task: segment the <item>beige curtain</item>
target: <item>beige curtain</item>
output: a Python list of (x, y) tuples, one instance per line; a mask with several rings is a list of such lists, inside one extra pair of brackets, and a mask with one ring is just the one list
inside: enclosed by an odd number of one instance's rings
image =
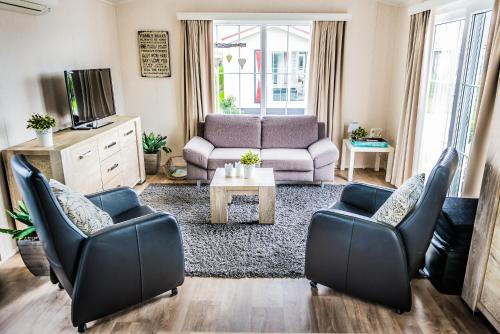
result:
[(325, 122), (327, 134), (338, 147), (341, 147), (341, 143), (343, 127), (341, 109), (341, 91), (343, 67), (344, 40), (345, 22), (315, 21), (313, 27), (311, 46), (309, 86), (308, 95), (308, 113), (316, 115), (320, 121)]
[(213, 58), (213, 26), (212, 21), (195, 20), (183, 21), (181, 23), (181, 39), (183, 63), (182, 76), (182, 97), (181, 101), (184, 118), (184, 122), (185, 138), (186, 142), (191, 138), (197, 134), (197, 125), (199, 121), (204, 119), (205, 115), (214, 111), (215, 102), (214, 87)]
[(416, 133), (417, 117), (419, 107), (420, 87), (425, 44), (428, 23), (430, 15), (430, 11), (425, 11), (411, 16), (406, 68), (405, 87), (405, 92), (403, 102), (402, 112), (399, 124), (391, 183), (397, 186), (399, 186), (408, 178), (412, 175), (414, 161), (415, 137)]
[(485, 167), (487, 149), (490, 135), (497, 136), (500, 129), (495, 129), (493, 132), (490, 125), (493, 117), (495, 103), (500, 103), (497, 92), (500, 90), (499, 80), (500, 66), (500, 0), (496, 0), (492, 13), (490, 31), (488, 45), (485, 62), (486, 66), (483, 76), (480, 96), (481, 96), (478, 113), (478, 119), (474, 137), (464, 185), (463, 195), (469, 197), (478, 197), (480, 192), (484, 169)]

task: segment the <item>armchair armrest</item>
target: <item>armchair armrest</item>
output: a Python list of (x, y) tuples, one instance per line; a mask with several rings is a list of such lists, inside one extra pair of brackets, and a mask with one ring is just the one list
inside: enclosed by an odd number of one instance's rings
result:
[(72, 315), (72, 321), (75, 326), (139, 303), (182, 284), (184, 279), (184, 260), (182, 238), (175, 218), (170, 214), (158, 212), (108, 227), (90, 236), (85, 242), (83, 248), (73, 292)]
[(389, 225), (375, 222), (373, 219), (338, 210), (320, 210), (313, 215), (309, 230), (306, 247), (305, 275), (308, 279), (328, 286), (340, 291), (406, 311), (411, 308), (411, 293), (408, 275), (406, 254), (399, 232)]
[(210, 153), (214, 150), (214, 146), (208, 141), (201, 137), (195, 136), (186, 144), (183, 150), (184, 159), (188, 162), (202, 168), (208, 168), (208, 160)]
[(126, 187), (121, 187), (97, 193), (91, 194), (86, 196), (93, 204), (97, 206), (101, 209), (105, 211), (113, 217), (133, 208), (141, 205), (140, 200), (136, 192), (132, 188)]
[(341, 196), (340, 201), (341, 201), (365, 211), (375, 213), (380, 207), (390, 196), (394, 191), (394, 189), (370, 185), (359, 183), (350, 183), (344, 187)]
[(336, 146), (332, 142), (329, 138), (323, 138), (310, 145), (308, 148), (308, 150), (313, 160), (315, 168), (319, 168), (328, 165), (337, 161), (339, 156), (339, 152)]

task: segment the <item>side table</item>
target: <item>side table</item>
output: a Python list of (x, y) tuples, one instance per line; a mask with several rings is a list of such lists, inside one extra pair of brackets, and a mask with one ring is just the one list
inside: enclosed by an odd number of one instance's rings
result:
[(343, 139), (342, 148), (342, 153), (340, 170), (344, 170), (346, 166), (346, 161), (347, 151), (349, 151), (349, 162), (348, 181), (353, 181), (353, 176), (355, 157), (356, 153), (376, 153), (375, 166), (374, 171), (379, 171), (380, 163), (380, 153), (388, 153), (388, 158), (386, 172), (386, 182), (390, 182), (392, 172), (394, 156), (394, 148), (389, 145), (385, 148), (373, 147), (361, 147), (353, 146), (350, 139)]

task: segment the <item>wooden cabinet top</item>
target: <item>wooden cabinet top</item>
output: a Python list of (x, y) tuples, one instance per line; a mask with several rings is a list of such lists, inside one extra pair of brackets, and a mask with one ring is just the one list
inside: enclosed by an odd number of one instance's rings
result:
[(85, 130), (78, 130), (66, 129), (55, 132), (53, 136), (54, 145), (51, 147), (45, 147), (41, 146), (36, 138), (32, 140), (7, 148), (3, 151), (11, 151), (29, 153), (37, 154), (46, 153), (52, 151), (61, 151), (67, 148), (93, 138), (101, 134), (108, 132), (134, 120), (139, 120), (139, 117), (135, 116), (113, 116), (106, 119), (114, 123), (112, 123), (97, 129)]

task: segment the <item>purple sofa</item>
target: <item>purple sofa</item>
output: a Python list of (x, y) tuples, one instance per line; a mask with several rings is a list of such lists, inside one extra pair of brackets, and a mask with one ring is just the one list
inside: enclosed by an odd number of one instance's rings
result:
[(276, 181), (293, 182), (309, 182), (320, 183), (333, 181), (335, 164), (339, 156), (338, 148), (326, 136), (324, 123), (318, 122), (316, 116), (267, 116), (261, 117), (253, 116), (212, 114), (206, 116), (204, 123), (200, 123), (198, 129), (199, 136), (193, 137), (183, 149), (184, 157), (187, 162), (187, 178), (191, 180), (204, 181), (211, 180), (217, 167), (224, 167), (224, 163), (230, 163), (238, 161), (242, 155), (250, 149), (260, 155), (261, 161), (261, 167), (273, 167)]

